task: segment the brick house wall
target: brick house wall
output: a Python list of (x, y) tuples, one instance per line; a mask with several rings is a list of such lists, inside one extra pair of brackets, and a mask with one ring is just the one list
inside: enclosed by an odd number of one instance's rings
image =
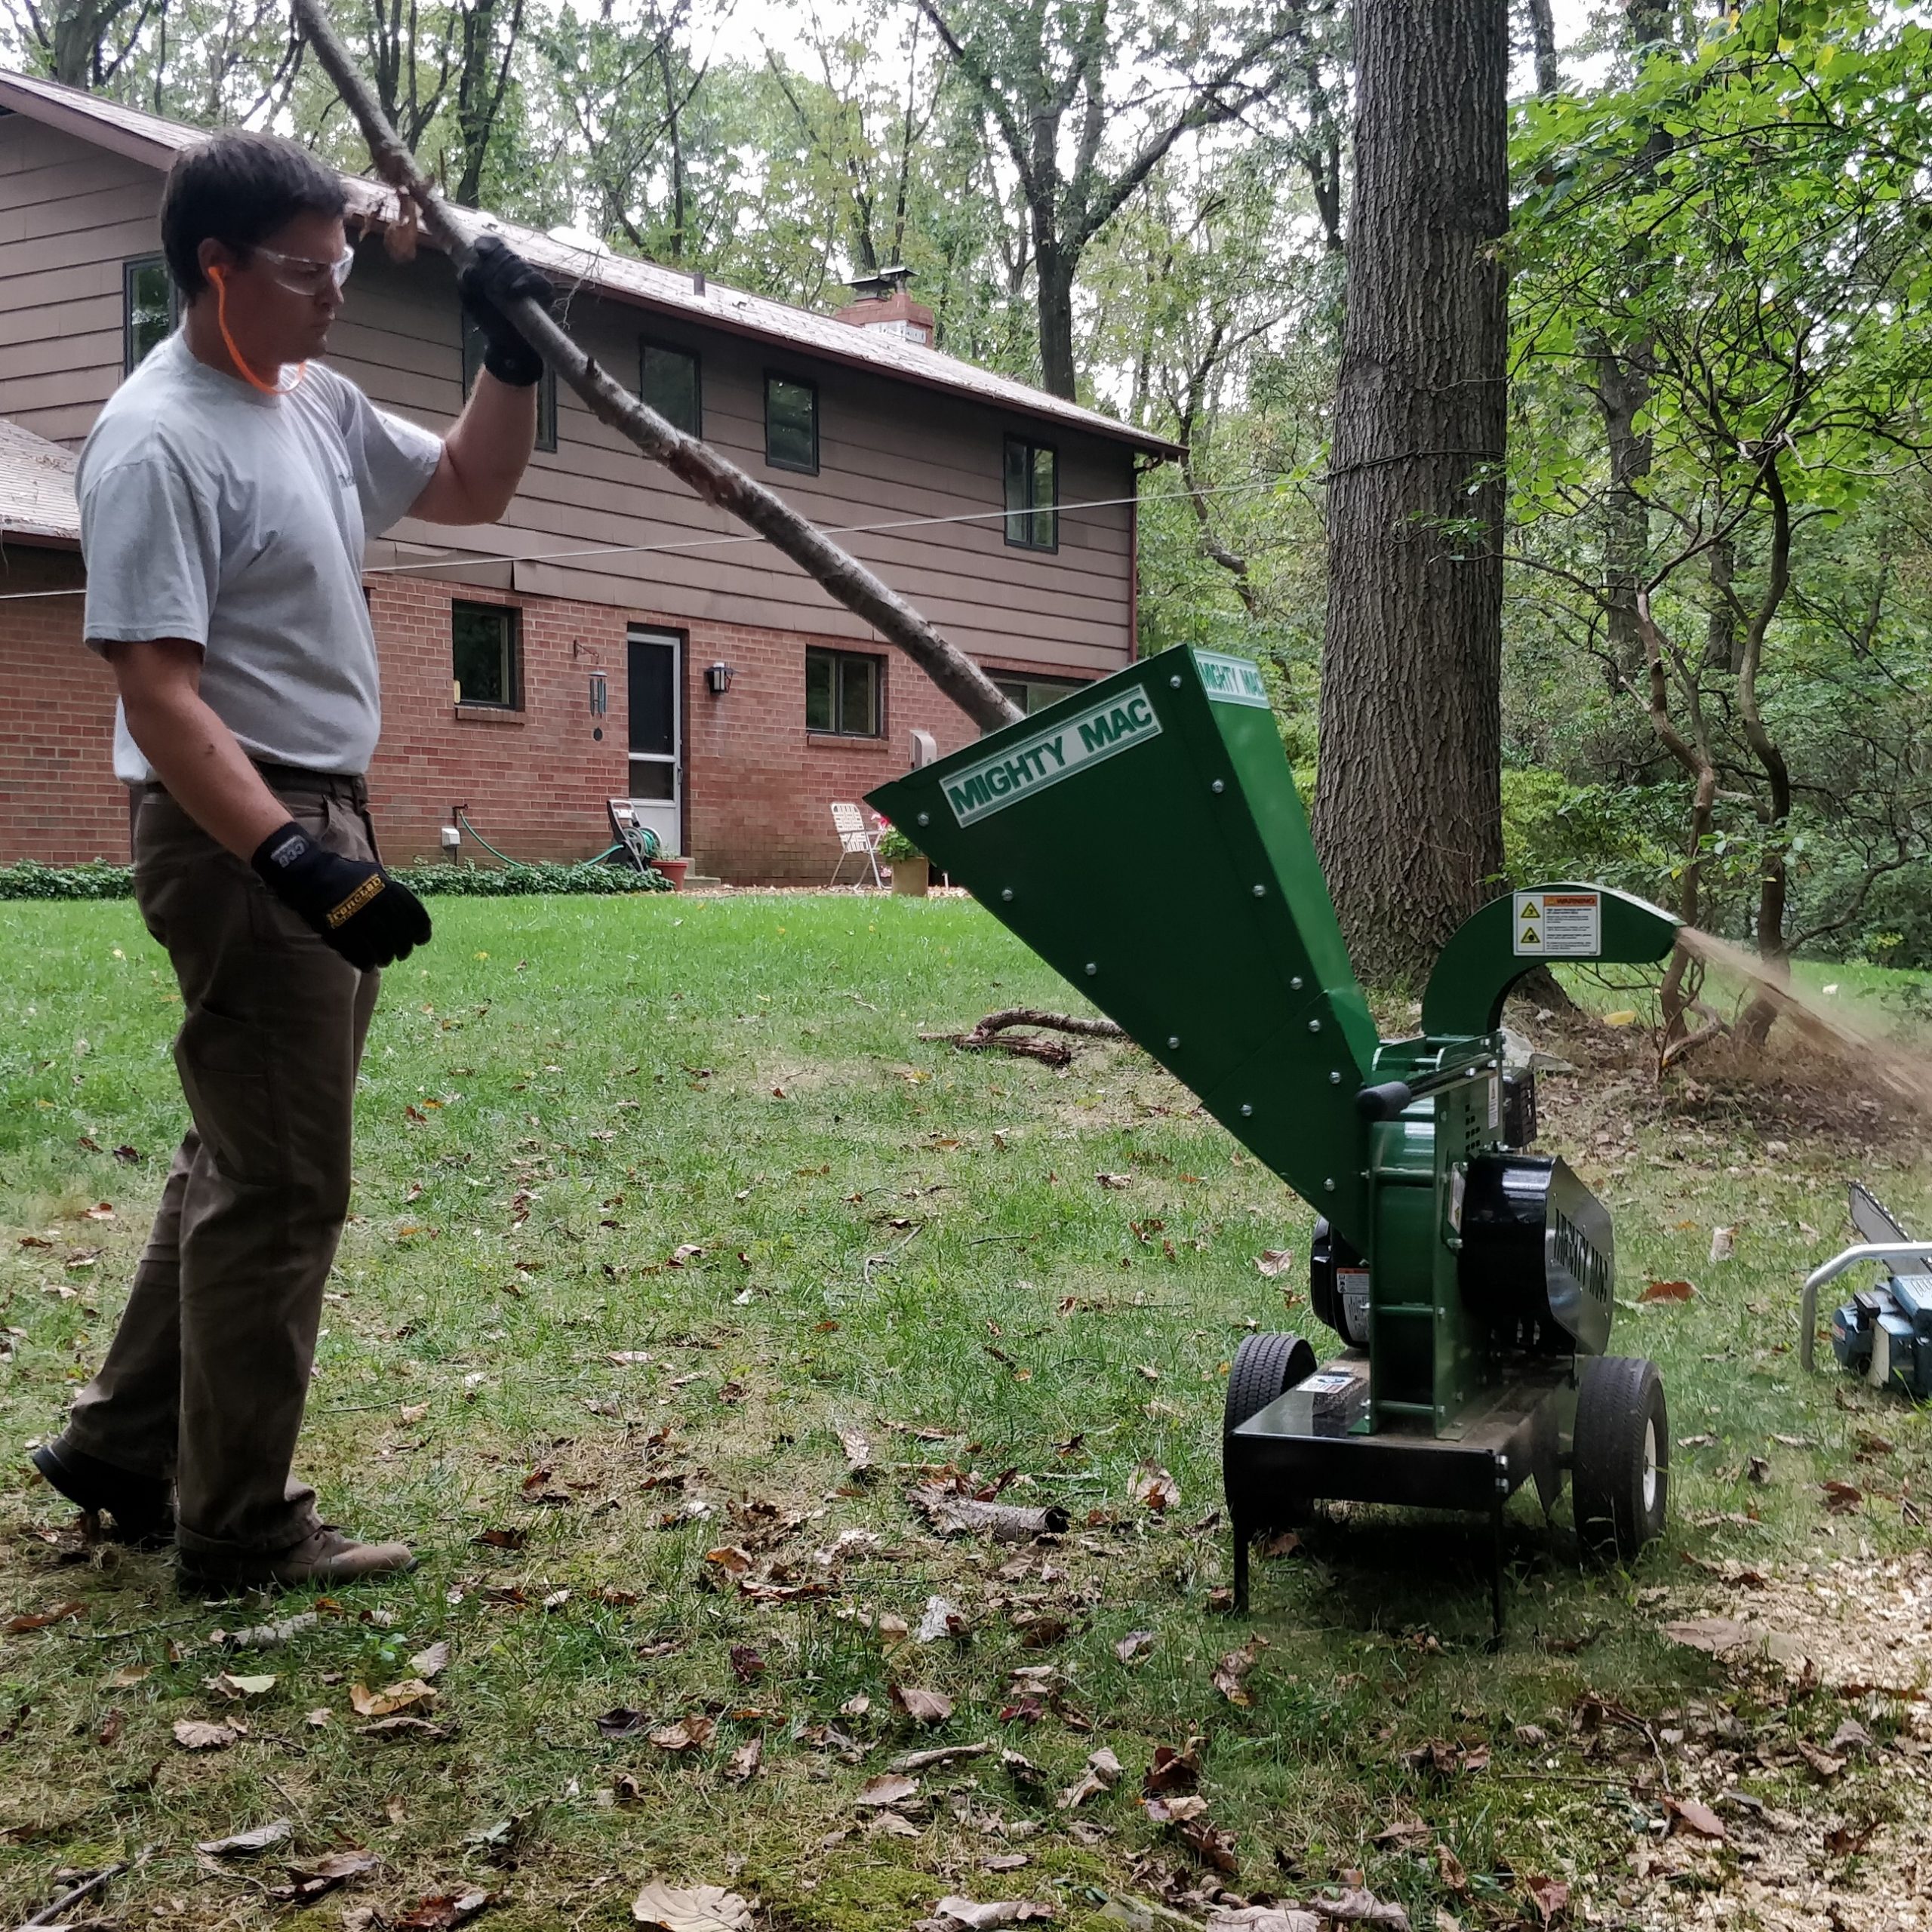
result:
[[(914, 665), (883, 644), (884, 734), (875, 740), (820, 735), (804, 728), (804, 651), (814, 641), (851, 651), (851, 640), (720, 623), (681, 626), (648, 611), (517, 594), (401, 574), (367, 580), (381, 662), (384, 729), (368, 780), (385, 857), (398, 865), (437, 861), (441, 830), (459, 803), (481, 835), (514, 857), (571, 860), (595, 856), (608, 842), (605, 801), (628, 790), (626, 637), (630, 624), (685, 634), (685, 848), (696, 872), (743, 883), (824, 884), (838, 856), (829, 811), (905, 769), (913, 729), (931, 732), (943, 753), (969, 741), (973, 728)], [(0, 668), (10, 698), (0, 715), (0, 861), (125, 862), (128, 854), (127, 795), (111, 772), (114, 688), (108, 668), (82, 645), (82, 596), (20, 597), (20, 593), (78, 590), (84, 579), (76, 552), (8, 543), (0, 555)], [(522, 706), (505, 713), (454, 704), (451, 683), (451, 604), (456, 600), (515, 606), (520, 613)], [(734, 668), (729, 692), (711, 694), (703, 673), (715, 660)], [(607, 679), (607, 712), (591, 715), (589, 680), (595, 670)], [(465, 856), (491, 863), (466, 839)]]
[[(905, 769), (912, 729), (931, 731), (943, 752), (970, 740), (973, 728), (918, 668), (883, 644), (884, 734), (872, 740), (809, 734), (804, 725), (804, 652), (815, 641), (851, 651), (851, 640), (716, 623), (683, 626), (647, 610), (513, 593), (401, 574), (371, 576), (368, 592), (382, 658), (384, 724), (369, 784), (386, 856), (395, 863), (430, 862), (438, 856), (440, 829), (459, 802), (479, 833), (514, 857), (571, 860), (593, 856), (608, 843), (605, 801), (628, 790), (626, 638), (632, 624), (685, 635), (685, 846), (695, 872), (743, 883), (824, 883), (838, 855), (829, 810)], [(456, 600), (512, 606), (520, 612), (522, 707), (494, 712), (453, 703), (451, 682), (451, 605)], [(730, 691), (715, 696), (705, 687), (704, 667), (719, 660), (733, 667)], [(589, 712), (589, 676), (601, 670), (608, 682), (608, 709), (601, 718)]]
[(0, 709), (0, 863), (24, 857), (63, 865), (99, 858), (122, 863), (128, 856), (128, 811), (126, 793), (112, 777), (112, 739), (115, 697), (111, 672), (81, 644), (81, 596), (37, 596), (32, 593), (75, 589), (84, 580), (78, 552), (8, 541), (0, 551), (0, 593), (22, 601), (0, 602), (0, 676), (4, 676), (7, 699)]

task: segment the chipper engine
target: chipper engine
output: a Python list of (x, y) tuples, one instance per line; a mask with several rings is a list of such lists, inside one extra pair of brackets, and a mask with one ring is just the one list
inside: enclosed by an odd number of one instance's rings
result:
[(1444, 946), (1424, 993), (1420, 1037), (1381, 1041), (1351, 966), (1261, 676), (1251, 660), (1180, 647), (1145, 660), (870, 794), (870, 801), (1196, 1095), (1209, 1112), (1318, 1212), (1311, 1302), (1346, 1346), (1324, 1364), (1303, 1337), (1251, 1334), (1231, 1364), (1223, 1445), (1238, 1607), (1246, 1608), (1251, 1537), (1300, 1521), (1318, 1499), (1481, 1511), (1492, 1522), (1494, 1614), (1500, 1630), (1502, 1512), (1526, 1480), (1548, 1513), (1568, 1474), (1578, 1534), (1589, 1548), (1628, 1560), (1663, 1528), (1670, 1448), (1663, 1383), (1649, 1360), (1606, 1355), (1614, 1312), (1614, 1244), (1607, 1211), (1561, 1158), (1525, 1152), (1537, 1137), (1533, 1076), (1506, 1066), (1500, 1020), (1505, 994), (1524, 974), (1555, 960), (1650, 962), (1670, 952), (1677, 921), (1644, 903), (1595, 885), (1560, 883), (1503, 895), (1477, 912)]

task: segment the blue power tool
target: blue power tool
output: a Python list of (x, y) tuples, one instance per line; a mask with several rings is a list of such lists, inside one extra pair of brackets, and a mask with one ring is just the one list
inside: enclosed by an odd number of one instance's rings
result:
[(1841, 1365), (1877, 1388), (1890, 1388), (1918, 1400), (1932, 1399), (1932, 1241), (1920, 1247), (1863, 1185), (1854, 1182), (1849, 1189), (1850, 1217), (1860, 1241), (1810, 1275), (1805, 1284), (1801, 1356), (1807, 1368), (1811, 1364), (1817, 1291), (1827, 1280), (1863, 1261), (1881, 1263), (1888, 1271), (1881, 1282), (1859, 1291), (1834, 1312), (1829, 1324), (1833, 1350)]

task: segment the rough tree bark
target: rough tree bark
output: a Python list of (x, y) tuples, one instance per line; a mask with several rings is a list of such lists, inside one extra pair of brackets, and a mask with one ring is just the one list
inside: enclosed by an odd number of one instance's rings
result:
[(1500, 241), (1508, 222), (1505, 106), (1509, 57), (1508, 0), (1359, 0), (1355, 22), (1358, 91), (1343, 350), (1335, 413), (1328, 504), (1330, 567), (1314, 826), (1316, 842), (1358, 971), (1372, 983), (1420, 980), (1457, 925), (1495, 891), (1503, 863), (1500, 806), (1502, 469), (1505, 440), (1506, 319)]
[[(780, 497), (700, 439), (680, 431), (620, 386), (562, 330), (546, 311), (527, 297), (510, 304), (508, 312), (519, 331), (595, 416), (669, 470), (700, 497), (743, 521), (921, 666), (940, 690), (983, 730), (993, 731), (1023, 716), (977, 663), (946, 640), (901, 596)], [(364, 78), (322, 11), (321, 0), (294, 0), (294, 20), (363, 132), (379, 174), (420, 211), (423, 229), (460, 269), (471, 259), (471, 237), (452, 215), (414, 156), (400, 143)]]

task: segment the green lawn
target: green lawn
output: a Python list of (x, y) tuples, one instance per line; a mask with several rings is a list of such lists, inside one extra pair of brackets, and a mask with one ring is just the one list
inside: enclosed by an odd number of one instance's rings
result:
[[(183, 1115), (168, 1049), (179, 1009), (165, 964), (127, 904), (0, 907), (0, 1287), (13, 1360), (0, 1386), (5, 1616), (80, 1603), (84, 1614), (0, 1641), (0, 1923), (48, 1904), (69, 1872), (147, 1855), (102, 1894), (120, 1925), (318, 1927), (481, 1887), (502, 1932), (622, 1925), (645, 1880), (729, 1884), (777, 1927), (903, 1932), (946, 1894), (1049, 1904), (1063, 1927), (1110, 1924), (1211, 1881), (1249, 1898), (1314, 1895), (1352, 1872), (1420, 1926), (1537, 1924), (1533, 1881), (1568, 1883), (1575, 1923), (1671, 1924), (1723, 1904), (1734, 1925), (1775, 1924), (1783, 1890), (1838, 1901), (1843, 1925), (1885, 1924), (1926, 1834), (1927, 1706), (1842, 1683), (1908, 1690), (1931, 1669), (1932, 1578), (1915, 1514), (1932, 1480), (1927, 1417), (1795, 1361), (1797, 1280), (1838, 1241), (1849, 1172), (1932, 1224), (1932, 1177), (1882, 1131), (1870, 1150), (1799, 1137), (1734, 1093), (1662, 1103), (1630, 1030), (1596, 1026), (1559, 1046), (1583, 1071), (1544, 1084), (1545, 1134), (1617, 1210), (1622, 1349), (1659, 1360), (1680, 1438), (1673, 1530), (1632, 1575), (1586, 1572), (1521, 1497), (1512, 1512), (1509, 1640), (1487, 1654), (1484, 1537), (1472, 1527), (1363, 1514), (1257, 1567), (1257, 1617), (1237, 1626), (1206, 1608), (1227, 1577), (1217, 1441), (1225, 1367), (1247, 1327), (1303, 1327), (1309, 1213), (1137, 1054), (1090, 1046), (1069, 1072), (921, 1041), (1007, 1003), (1066, 1004), (1067, 989), (969, 902), (751, 897), (438, 903), (434, 946), (389, 977), (365, 1068), (355, 1211), (332, 1284), (303, 1463), (333, 1521), (417, 1546), (413, 1577), (348, 1592), (281, 1647), (225, 1656), (210, 1632), (318, 1607), (184, 1604), (164, 1558), (89, 1549), (20, 1460), (100, 1355)], [(1050, 1548), (940, 1540), (903, 1500), (918, 1464), (1011, 1476), (1006, 1500), (1066, 1507), (1073, 1529)], [(1239, 1871), (1209, 1871), (1136, 1801), (1152, 1753), (1204, 1736), (1201, 1792)], [(1670, 1642), (1663, 1622), (1709, 1612), (1761, 1617), (1823, 1669), (1824, 1684)], [(366, 1734), (351, 1689), (394, 1684), (438, 1641), (451, 1646), (423, 1730)], [(860, 1789), (903, 1751), (991, 1741), (994, 1752), (930, 1769), (883, 1826)], [(296, 1868), (352, 1847), (381, 1863), (305, 1909), (272, 1897)], [(286, 1817), (294, 1835), (256, 1860), (197, 1858), (195, 1844)], [(1125, 1767), (1120, 1786), (1063, 1810), (1055, 1800), (1103, 1746)], [(1715, 1806), (1728, 1836), (1663, 1835), (1666, 1792)], [(1806, 1758), (1851, 1715), (1873, 1740), (1826, 1780)], [(247, 1734), (220, 1751), (182, 1749), (174, 1724), (240, 1715)], [(961, 1637), (896, 1639), (938, 1595), (964, 1617)], [(1133, 1494), (1142, 1465), (1171, 1472), (1180, 1500), (1157, 1515)], [(943, 1693), (952, 1715), (928, 1726), (897, 1709), (894, 1687)], [(1257, 1643), (1237, 1703), (1212, 1682), (1223, 1653)], [(275, 1681), (239, 1706), (205, 1687), (223, 1668)], [(1648, 1278), (1692, 1280), (1690, 1303), (1635, 1305)], [(703, 1742), (672, 1752), (645, 1734), (689, 1718)], [(872, 1469), (853, 1475), (839, 1432), (866, 1438)], [(645, 1729), (612, 1740), (593, 1721), (622, 1708)], [(1296, 1268), (1265, 1281), (1254, 1258), (1285, 1247)], [(1825, 1508), (1828, 1478), (1863, 1492), (1843, 1514)], [(1709, 1262), (1718, 1225), (1736, 1228), (1735, 1259)]]

